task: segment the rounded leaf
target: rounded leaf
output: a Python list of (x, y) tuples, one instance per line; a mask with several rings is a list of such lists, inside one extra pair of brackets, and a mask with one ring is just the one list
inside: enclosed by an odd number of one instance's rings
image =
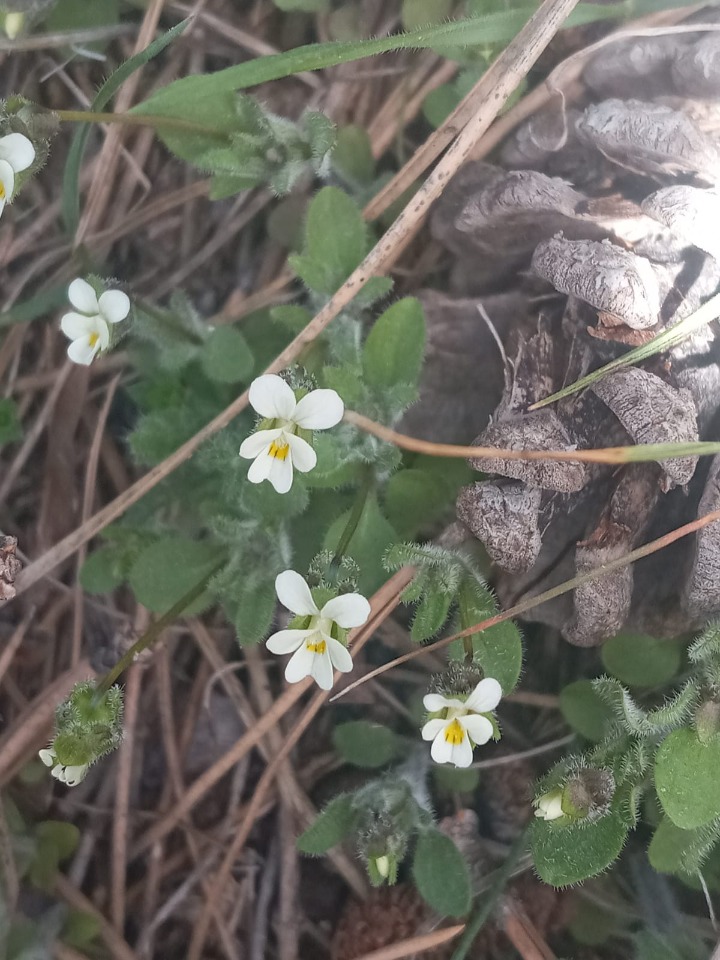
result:
[(532, 824), (530, 838), (532, 855), (536, 870), (543, 881), (555, 887), (561, 887), (577, 883), (601, 873), (616, 859), (623, 847), (629, 828), (617, 814), (612, 813), (595, 822), (566, 825), (555, 822), (536, 821)]
[(623, 632), (607, 640), (602, 649), (602, 661), (607, 672), (629, 686), (646, 687), (653, 687), (667, 682), (675, 676), (681, 666), (682, 646), (675, 641), (661, 640), (639, 633)]
[(720, 739), (714, 738), (706, 743), (702, 743), (695, 732), (687, 727), (670, 733), (659, 747), (655, 762), (655, 782), (658, 795), (664, 811), (677, 827), (688, 830), (708, 823), (720, 815)]
[(449, 837), (437, 830), (432, 829), (419, 834), (413, 864), (413, 876), (416, 887), (425, 901), (438, 913), (444, 916), (461, 917), (469, 911), (471, 898), (471, 885), (468, 867), (460, 851)]

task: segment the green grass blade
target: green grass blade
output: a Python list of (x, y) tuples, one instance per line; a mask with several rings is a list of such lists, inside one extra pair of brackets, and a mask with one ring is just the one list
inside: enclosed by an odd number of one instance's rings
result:
[[(87, 125), (78, 129), (71, 144), (65, 166), (62, 193), (62, 210), (64, 223), (69, 234), (74, 235), (79, 221), (80, 201), (79, 178), (84, 153), (90, 132), (91, 126)], [(183, 32), (190, 22), (186, 19), (153, 41), (146, 49), (131, 57), (117, 68), (102, 85), (92, 103), (90, 109), (94, 111), (102, 111), (127, 78), (161, 52), (178, 36)]]
[[(190, 103), (195, 115), (201, 101), (299, 73), (322, 69), (388, 52), (406, 49), (422, 49), (435, 46), (470, 46), (488, 43), (503, 43), (512, 39), (536, 10), (535, 5), (517, 9), (425, 27), (387, 37), (354, 41), (337, 41), (307, 45), (285, 52), (257, 58), (209, 75), (188, 77), (177, 80), (134, 107), (131, 112), (149, 115), (185, 115)], [(567, 19), (565, 26), (577, 25), (611, 17), (621, 17), (630, 12), (637, 14), (646, 6), (656, 9), (667, 0), (628, 0), (611, 6), (581, 5)]]
[(532, 405), (531, 410), (538, 409), (585, 389), (609, 373), (640, 362), (656, 354), (669, 349), (678, 344), (695, 331), (716, 319), (720, 316), (720, 294), (716, 294), (696, 311), (658, 335), (646, 344), (634, 349), (550, 396)]

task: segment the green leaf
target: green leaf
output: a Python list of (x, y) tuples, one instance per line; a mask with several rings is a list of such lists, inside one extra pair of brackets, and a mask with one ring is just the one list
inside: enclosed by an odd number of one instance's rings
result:
[(63, 943), (78, 950), (88, 950), (99, 937), (102, 929), (100, 921), (95, 915), (77, 910), (71, 910), (67, 916), (62, 931), (61, 938)]
[(247, 381), (252, 371), (254, 362), (252, 353), (242, 333), (231, 326), (222, 326), (213, 330), (205, 344), (201, 356), (201, 364), (208, 378), (224, 383), (235, 383)]
[[(504, 696), (513, 691), (520, 678), (523, 656), (522, 635), (514, 621), (508, 620), (472, 635), (474, 659), (482, 668), (486, 676), (495, 678), (501, 686)], [(461, 626), (466, 627), (487, 619), (497, 613), (497, 606), (492, 592), (473, 577), (465, 581), (460, 590), (459, 597), (461, 613)], [(448, 654), (454, 659), (461, 659), (465, 655), (462, 639), (452, 643)]]
[(449, 837), (437, 830), (431, 829), (421, 833), (418, 838), (412, 869), (414, 882), (423, 899), (437, 912), (443, 916), (461, 917), (469, 912), (471, 897), (471, 885), (468, 867), (461, 853)]
[(21, 438), (22, 434), (22, 429), (19, 418), (17, 408), (13, 400), (9, 398), (2, 398), (0, 401), (0, 446), (13, 442)]
[(442, 791), (454, 793), (471, 793), (475, 791), (480, 780), (480, 771), (472, 768), (456, 768), (449, 765), (444, 765), (433, 764), (432, 771), (436, 786)]
[(659, 747), (655, 762), (655, 782), (658, 795), (664, 810), (676, 826), (686, 829), (698, 827), (710, 822), (720, 815), (720, 739), (715, 738), (704, 744), (700, 742), (695, 732), (687, 727), (670, 733)]
[(358, 813), (353, 809), (352, 796), (342, 794), (333, 799), (322, 811), (312, 825), (301, 834), (297, 841), (298, 850), (303, 853), (317, 855), (324, 853), (342, 841), (355, 828), (358, 818)]
[[(360, 589), (366, 596), (371, 593), (386, 579), (382, 563), (382, 555), (391, 544), (397, 540), (397, 536), (380, 509), (375, 496), (369, 496), (359, 522), (347, 548), (346, 553), (358, 563), (361, 572)], [(324, 541), (324, 548), (335, 551), (350, 518), (351, 509), (334, 521), (327, 532)]]
[(59, 821), (42, 821), (35, 830), (36, 844), (36, 851), (28, 871), (29, 880), (41, 890), (51, 890), (60, 863), (67, 858), (76, 850), (80, 835), (78, 828), (71, 824)]
[(619, 919), (614, 911), (607, 910), (592, 901), (578, 898), (573, 903), (572, 915), (568, 928), (575, 940), (584, 945), (591, 946), (598, 946), (604, 943), (617, 932)]
[(450, 17), (454, 4), (454, 0), (403, 0), (401, 15), (402, 26), (406, 30), (413, 30), (425, 25), (441, 23)]
[(664, 816), (654, 833), (648, 849), (648, 858), (653, 868), (659, 872), (676, 874), (683, 872), (683, 856), (690, 842), (696, 838), (697, 830), (685, 830), (675, 825), (669, 817)]
[[(102, 111), (129, 76), (156, 56), (184, 31), (190, 21), (185, 19), (148, 45), (146, 49), (131, 57), (117, 68), (101, 86), (90, 106), (92, 111)], [(79, 193), (79, 179), (84, 153), (92, 127), (89, 123), (79, 128), (74, 137), (66, 159), (63, 179), (62, 198), (63, 218), (67, 232), (74, 235), (78, 225), (80, 204)], [(93, 8), (95, 2), (87, 4), (87, 0), (76, 0), (86, 9)]]
[(243, 646), (251, 645), (260, 641), (267, 633), (272, 623), (277, 603), (274, 587), (274, 581), (272, 577), (261, 580), (254, 576), (244, 578), (231, 598), (224, 599), (224, 604), (236, 631), (238, 642)]
[(562, 887), (577, 883), (603, 872), (617, 857), (621, 851), (628, 833), (628, 827), (617, 814), (612, 813), (592, 823), (579, 822), (567, 825), (550, 822), (535, 821), (531, 826), (530, 841), (532, 855), (536, 870), (543, 881), (555, 887)]
[(606, 670), (622, 682), (630, 686), (651, 687), (666, 683), (674, 677), (680, 668), (682, 656), (682, 646), (675, 641), (659, 640), (643, 634), (623, 632), (610, 639), (603, 645), (601, 653), (603, 664)]
[(357, 125), (348, 125), (340, 129), (337, 134), (336, 144), (332, 154), (332, 165), (342, 176), (352, 183), (367, 184), (371, 182), (375, 173), (375, 165), (370, 138), (365, 128)]
[(612, 709), (598, 697), (593, 688), (591, 680), (580, 680), (567, 685), (560, 693), (560, 708), (564, 718), (570, 727), (588, 740), (598, 743), (606, 734), (608, 726), (613, 720)]
[[(174, 605), (209, 573), (222, 556), (222, 549), (211, 541), (196, 541), (180, 536), (171, 536), (151, 544), (139, 555), (129, 574), (129, 581), (137, 600), (153, 612), (164, 613)], [(185, 614), (196, 613), (207, 606), (211, 599), (206, 592), (186, 609)]]
[(59, 32), (76, 30), (93, 27), (109, 26), (117, 23), (119, 18), (119, 0), (93, 0), (89, 3), (85, 0), (60, 0), (47, 17), (45, 27), (48, 32)]
[(411, 639), (416, 643), (424, 642), (437, 634), (447, 620), (454, 595), (441, 589), (435, 588), (435, 584), (431, 582), (415, 610), (411, 630)]
[(334, 747), (345, 761), (361, 768), (374, 768), (383, 766), (397, 755), (400, 745), (399, 741), (395, 733), (387, 727), (364, 720), (357, 720), (341, 724), (334, 729), (332, 736)]
[(91, 594), (109, 593), (122, 583), (125, 578), (125, 573), (122, 561), (122, 557), (114, 546), (106, 546), (95, 551), (88, 556), (82, 566), (79, 577), (81, 585), (85, 591)]
[(392, 387), (399, 383), (416, 385), (421, 371), (425, 342), (425, 323), (423, 310), (419, 301), (411, 296), (396, 302), (383, 313), (374, 324), (366, 340), (363, 351), (363, 367), (368, 384), (378, 389)]
[(438, 477), (419, 469), (405, 469), (397, 472), (389, 480), (385, 493), (385, 509), (389, 520), (402, 538), (411, 539), (434, 522), (451, 501), (444, 486)]
[(290, 263), (308, 287), (319, 293), (332, 294), (338, 289), (364, 257), (369, 245), (369, 234), (359, 208), (348, 194), (336, 187), (325, 187), (319, 191), (310, 204), (305, 225), (305, 240), (303, 253), (289, 257)]

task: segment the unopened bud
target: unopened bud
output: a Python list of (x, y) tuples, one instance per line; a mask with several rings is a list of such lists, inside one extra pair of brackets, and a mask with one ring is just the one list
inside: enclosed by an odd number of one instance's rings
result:
[(8, 12), (5, 17), (4, 30), (9, 39), (14, 39), (20, 34), (23, 29), (25, 21), (25, 14), (21, 12)]
[(577, 819), (597, 819), (608, 813), (615, 791), (615, 783), (612, 771), (605, 769), (586, 768), (579, 771), (569, 779), (563, 791), (562, 800), (562, 809), (567, 815)]

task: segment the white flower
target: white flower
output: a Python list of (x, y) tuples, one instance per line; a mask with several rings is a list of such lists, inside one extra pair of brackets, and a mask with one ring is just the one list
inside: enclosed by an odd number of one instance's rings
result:
[(305, 579), (293, 570), (287, 570), (277, 576), (275, 586), (278, 598), (285, 607), (297, 615), (311, 618), (306, 629), (286, 629), (273, 634), (267, 641), (266, 646), (272, 653), (279, 654), (294, 653), (285, 669), (285, 679), (291, 683), (297, 682), (310, 675), (322, 690), (330, 690), (333, 682), (333, 667), (344, 673), (352, 671), (352, 659), (345, 645), (332, 635), (338, 627), (342, 631), (363, 625), (369, 617), (370, 605), (366, 598), (358, 594), (343, 594), (328, 601), (318, 610)]
[(61, 318), (61, 331), (72, 341), (67, 350), (68, 356), (73, 362), (84, 365), (89, 365), (98, 353), (107, 349), (110, 342), (110, 324), (119, 323), (127, 317), (130, 309), (130, 301), (127, 294), (119, 290), (107, 290), (98, 298), (92, 286), (84, 280), (76, 279), (69, 285), (68, 294), (71, 305), (79, 312), (68, 312)]
[(303, 473), (313, 469), (317, 461), (316, 453), (308, 442), (298, 435), (299, 430), (322, 430), (335, 426), (342, 418), (345, 409), (342, 400), (334, 390), (322, 389), (312, 391), (297, 401), (291, 387), (278, 375), (263, 375), (253, 381), (249, 390), (249, 403), (268, 422), (267, 427), (254, 433), (243, 442), (239, 452), (240, 456), (254, 460), (248, 471), (249, 482), (259, 483), (267, 478), (278, 493), (287, 493), (292, 485), (293, 467)]
[(535, 811), (535, 817), (541, 818), (546, 821), (551, 821), (566, 816), (562, 808), (562, 802), (563, 790), (559, 788), (541, 796), (535, 803), (537, 808)]
[(15, 175), (25, 170), (31, 166), (35, 157), (35, 150), (31, 141), (21, 133), (12, 133), (0, 138), (0, 216), (6, 203), (12, 200), (15, 186)]
[(443, 713), (443, 717), (436, 717), (427, 721), (422, 730), (423, 740), (432, 740), (431, 757), (437, 763), (451, 762), (457, 767), (468, 767), (472, 762), (474, 746), (486, 743), (494, 734), (493, 724), (484, 714), (491, 712), (497, 707), (503, 693), (496, 679), (486, 678), (481, 680), (465, 700), (449, 698), (435, 692), (425, 696), (423, 702), (425, 708), (430, 714)]
[(52, 747), (38, 751), (41, 760), (47, 767), (51, 767), (51, 775), (68, 786), (72, 787), (78, 784), (84, 779), (89, 768), (89, 764), (77, 765), (66, 765), (59, 763), (56, 755)]

